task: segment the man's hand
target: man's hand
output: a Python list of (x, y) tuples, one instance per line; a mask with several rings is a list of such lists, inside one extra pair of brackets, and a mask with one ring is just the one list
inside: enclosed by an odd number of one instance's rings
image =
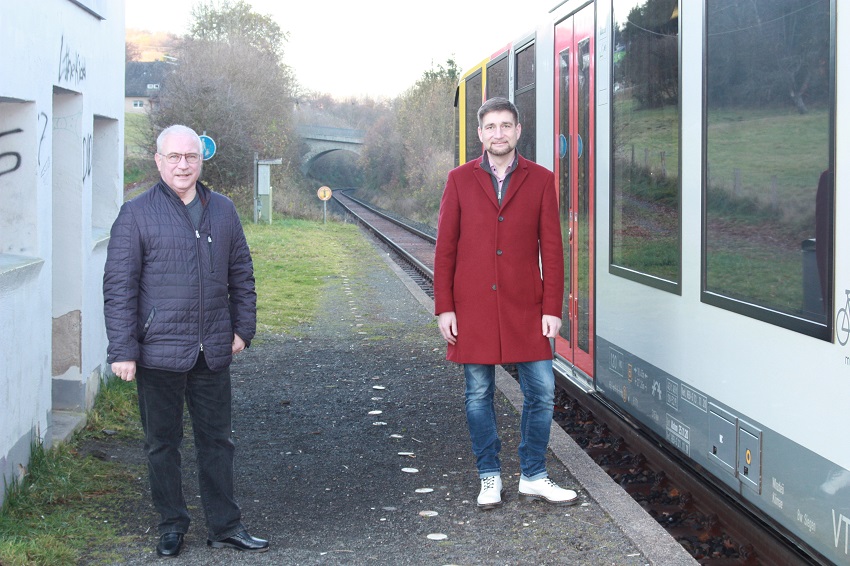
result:
[(438, 326), (442, 336), (449, 344), (454, 345), (457, 340), (457, 323), (456, 316), (454, 311), (440, 313), (438, 316)]
[(234, 333), (234, 337), (232, 343), (232, 354), (238, 353), (242, 351), (246, 348), (246, 344), (242, 338), (237, 334)]
[(136, 371), (136, 361), (123, 361), (121, 362), (115, 362), (111, 364), (111, 368), (114, 374), (123, 380), (129, 382), (133, 381), (135, 379)]
[(550, 338), (555, 338), (558, 334), (562, 324), (561, 319), (557, 317), (549, 315), (542, 315), (542, 332), (545, 337)]

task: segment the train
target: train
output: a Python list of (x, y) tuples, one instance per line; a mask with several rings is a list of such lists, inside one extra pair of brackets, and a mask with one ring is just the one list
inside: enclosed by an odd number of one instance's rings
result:
[(850, 97), (850, 10), (839, 11), (834, 0), (565, 0), (543, 12), (532, 30), (488, 51), (460, 77), (455, 96), (456, 164), (481, 157), (476, 112), (484, 100), (499, 95), (516, 103), (522, 128), (518, 152), (553, 171), (560, 205), (566, 279), (562, 332), (554, 344), (557, 377), (602, 401), (799, 548), (815, 563), (850, 564), (850, 451), (844, 433), (850, 433), (850, 201), (850, 107), (837, 103)]

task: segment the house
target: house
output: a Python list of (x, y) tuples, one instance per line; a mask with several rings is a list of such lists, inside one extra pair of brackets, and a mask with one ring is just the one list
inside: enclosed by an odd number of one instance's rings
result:
[(145, 113), (150, 111), (151, 107), (157, 103), (159, 94), (168, 75), (174, 68), (173, 64), (167, 61), (142, 62), (136, 61), (127, 61), (125, 68), (125, 113)]

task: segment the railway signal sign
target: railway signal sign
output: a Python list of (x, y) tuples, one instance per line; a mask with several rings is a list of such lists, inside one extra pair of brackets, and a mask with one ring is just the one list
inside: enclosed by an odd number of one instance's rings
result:
[(326, 223), (326, 219), (327, 201), (331, 198), (332, 194), (332, 190), (327, 186), (321, 186), (317, 191), (318, 198), (323, 202), (323, 223)]

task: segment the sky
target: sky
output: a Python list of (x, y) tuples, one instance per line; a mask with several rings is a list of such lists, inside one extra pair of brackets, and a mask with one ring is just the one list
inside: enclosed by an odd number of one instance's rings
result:
[[(271, 16), (289, 36), (284, 48), (284, 62), (292, 68), (303, 89), (330, 94), (338, 98), (354, 97), (393, 98), (414, 85), (424, 72), (445, 63), (452, 55), (461, 71), (465, 71), (508, 43), (532, 31), (536, 25), (558, 1), (554, 0), (432, 0), (426, 2), (396, 0), (245, 0), (258, 13)], [(125, 0), (125, 22), (127, 28), (185, 34), (191, 19), (191, 10), (198, 0)]]

